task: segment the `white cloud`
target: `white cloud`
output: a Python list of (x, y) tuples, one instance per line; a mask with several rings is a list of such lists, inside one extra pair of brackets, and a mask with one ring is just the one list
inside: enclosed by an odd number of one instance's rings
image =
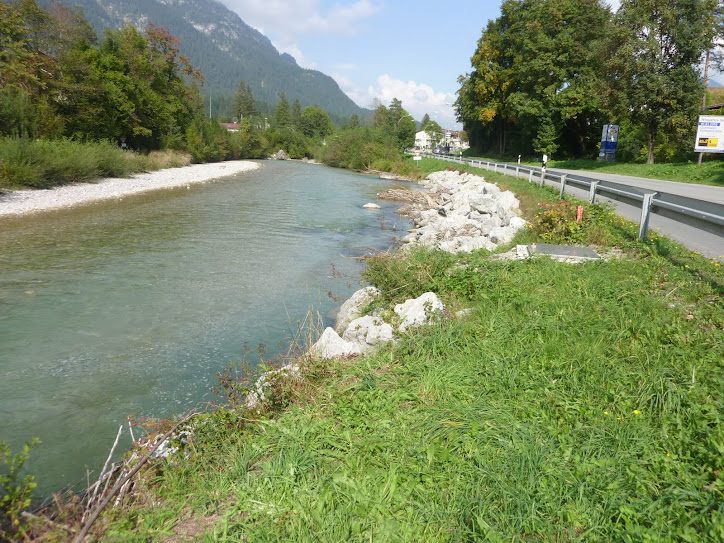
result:
[(332, 75), (345, 93), (360, 106), (369, 108), (376, 97), (387, 107), (395, 97), (400, 100), (404, 109), (410, 113), (419, 122), (426, 113), (444, 128), (459, 128), (452, 105), (456, 97), (453, 93), (437, 92), (427, 84), (395, 79), (386, 74), (379, 76), (375, 85), (371, 85), (365, 90), (357, 89), (347, 77), (337, 73)]
[(312, 34), (329, 34), (348, 35), (356, 33), (359, 24), (381, 10), (380, 6), (369, 0), (358, 0), (344, 5), (336, 4), (324, 12), (320, 0), (296, 0), (292, 2), (285, 0), (221, 0), (228, 8), (236, 12), (244, 22), (258, 30), (272, 40), (275, 47), (282, 52), (286, 52), (295, 57), (300, 65), (307, 67), (314, 67), (304, 60), (304, 56), (297, 46), (297, 41), (300, 37)]
[(284, 48), (280, 46), (280, 45), (273, 41), (272, 43), (276, 49), (281, 52), (290, 54), (294, 58), (298, 65), (304, 68), (313, 69), (317, 69), (317, 63), (306, 58), (302, 51), (298, 48), (296, 44), (292, 44), (288, 47)]

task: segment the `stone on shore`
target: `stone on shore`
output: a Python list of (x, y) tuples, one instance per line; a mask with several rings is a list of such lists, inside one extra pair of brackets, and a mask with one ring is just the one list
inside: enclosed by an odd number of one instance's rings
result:
[(345, 341), (359, 345), (362, 352), (366, 352), (372, 347), (382, 342), (394, 341), (394, 331), (391, 325), (385, 322), (379, 317), (369, 315), (353, 320), (348, 326), (342, 336)]
[(408, 299), (402, 304), (397, 304), (394, 309), (401, 322), (398, 329), (404, 331), (411, 327), (430, 323), (433, 319), (438, 318), (444, 310), (444, 306), (435, 293), (427, 292), (415, 299)]
[(375, 297), (379, 295), (379, 290), (374, 287), (366, 287), (357, 291), (343, 303), (338, 313), (334, 329), (339, 334), (343, 334), (351, 322), (361, 316), (363, 309), (373, 301)]
[(282, 149), (280, 149), (277, 153), (270, 155), (269, 158), (275, 160), (290, 160), (290, 158), (288, 154)]
[(329, 327), (324, 330), (322, 335), (319, 339), (310, 349), (308, 354), (314, 357), (329, 359), (360, 354), (362, 350), (359, 344), (346, 341), (340, 337), (333, 328)]

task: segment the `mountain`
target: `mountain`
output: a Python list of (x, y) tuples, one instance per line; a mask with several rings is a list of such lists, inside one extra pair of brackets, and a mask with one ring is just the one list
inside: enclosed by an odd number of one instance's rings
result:
[[(317, 105), (335, 117), (349, 117), (353, 114), (366, 118), (370, 112), (358, 106), (343, 92), (332, 78), (318, 71), (300, 68), (293, 57), (287, 54), (280, 55), (268, 38), (249, 26), (236, 14), (215, 0), (59, 0), (62, 5), (81, 8), (84, 16), (94, 27), (100, 37), (106, 28), (120, 28), (129, 22), (142, 30), (150, 23), (169, 28), (170, 33), (181, 40), (180, 51), (191, 59), (192, 64), (200, 69), (206, 80), (206, 86), (215, 96), (234, 93), (241, 79), (249, 85), (257, 101), (275, 104), (283, 91), (290, 102), (298, 99), (302, 106)], [(54, 0), (41, 0), (40, 4), (48, 5)]]

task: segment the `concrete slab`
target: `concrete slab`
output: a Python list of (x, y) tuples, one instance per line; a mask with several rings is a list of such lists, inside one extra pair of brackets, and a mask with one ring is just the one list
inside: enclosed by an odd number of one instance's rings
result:
[(544, 244), (528, 244), (528, 250), (531, 255), (538, 254), (543, 255), (547, 255), (553, 258), (564, 260), (574, 260), (578, 261), (583, 260), (593, 260), (600, 259), (600, 255), (595, 251), (590, 248), (566, 245)]

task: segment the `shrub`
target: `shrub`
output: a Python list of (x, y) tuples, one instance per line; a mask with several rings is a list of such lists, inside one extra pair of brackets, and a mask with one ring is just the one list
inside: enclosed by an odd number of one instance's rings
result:
[(576, 212), (577, 208), (567, 201), (562, 200), (555, 203), (539, 203), (539, 209), (531, 222), (531, 229), (542, 239), (549, 242), (579, 242), (583, 240), (584, 235), (582, 230), (584, 226), (584, 218), (577, 220)]
[(13, 455), (9, 446), (4, 441), (0, 442), (0, 465), (3, 469), (0, 473), (0, 537), (4, 539), (15, 534), (23, 534), (27, 526), (21, 515), (24, 509), (30, 505), (32, 490), (37, 486), (32, 475), (20, 476), (23, 466), (29, 455), (32, 448), (39, 444), (39, 440), (35, 439), (31, 442), (27, 442), (19, 454)]

